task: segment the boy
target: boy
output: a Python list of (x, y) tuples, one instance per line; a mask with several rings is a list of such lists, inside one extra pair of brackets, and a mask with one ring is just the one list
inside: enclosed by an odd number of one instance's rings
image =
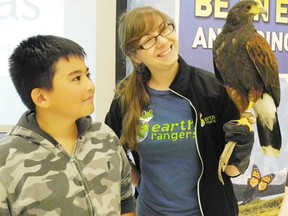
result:
[(16, 89), (28, 109), (0, 144), (0, 215), (47, 215), (82, 216), (95, 215), (99, 216), (114, 215), (134, 215), (134, 203), (130, 181), (130, 166), (122, 147), (112, 130), (102, 123), (91, 123), (90, 115), (94, 110), (93, 98), (95, 89), (90, 77), (89, 69), (85, 64), (84, 59), (86, 55), (82, 47), (69, 39), (48, 35), (38, 35), (24, 40), (18, 45), (9, 59), (9, 72)]

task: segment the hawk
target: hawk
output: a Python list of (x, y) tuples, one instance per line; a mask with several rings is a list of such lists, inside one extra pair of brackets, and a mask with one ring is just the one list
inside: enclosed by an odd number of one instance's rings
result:
[[(228, 13), (225, 24), (213, 43), (213, 59), (215, 74), (218, 80), (224, 85), (229, 96), (239, 111), (241, 118), (238, 123), (243, 125), (247, 125), (253, 131), (251, 124), (256, 122), (257, 126), (258, 135), (262, 151), (266, 155), (279, 157), (281, 145), (281, 133), (277, 113), (277, 108), (280, 102), (280, 83), (277, 62), (273, 52), (267, 41), (257, 31), (253, 25), (253, 19), (255, 15), (266, 13), (266, 11), (261, 4), (256, 1), (250, 0), (242, 0), (234, 5)], [(230, 156), (221, 155), (226, 158), (224, 163), (226, 164)]]

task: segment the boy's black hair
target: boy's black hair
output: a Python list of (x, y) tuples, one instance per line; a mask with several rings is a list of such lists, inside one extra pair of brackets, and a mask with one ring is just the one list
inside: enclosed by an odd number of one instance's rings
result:
[(22, 41), (15, 49), (9, 59), (9, 72), (14, 85), (23, 102), (28, 108), (28, 109), (35, 110), (35, 105), (32, 100), (31, 93), (34, 88), (40, 88), (48, 90), (53, 90), (52, 81), (55, 71), (55, 63), (61, 58), (66, 58), (68, 61), (70, 56), (78, 56), (83, 58), (87, 55), (82, 47), (73, 41), (66, 38), (50, 35), (39, 35), (30, 37)]

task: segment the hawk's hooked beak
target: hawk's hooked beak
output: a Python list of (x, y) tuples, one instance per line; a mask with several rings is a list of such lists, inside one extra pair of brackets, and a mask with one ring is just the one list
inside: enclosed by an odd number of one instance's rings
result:
[(255, 0), (255, 2), (256, 2), (258, 7), (257, 8), (259, 9), (258, 14), (265, 14), (267, 17), (267, 13), (268, 13), (266, 9), (262, 6), (262, 4), (261, 0)]
[(260, 12), (260, 14), (265, 14), (267, 17), (267, 13), (268, 13), (266, 9), (264, 8), (262, 8)]
[(253, 5), (250, 11), (250, 13), (255, 15), (260, 14), (265, 14), (267, 17), (267, 10), (263, 7), (261, 2), (258, 1), (260, 0), (255, 0), (256, 4)]

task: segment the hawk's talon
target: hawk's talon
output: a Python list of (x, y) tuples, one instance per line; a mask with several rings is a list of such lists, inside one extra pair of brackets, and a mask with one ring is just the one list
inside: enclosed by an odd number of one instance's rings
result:
[[(250, 132), (253, 131), (252, 124), (254, 124), (256, 122), (256, 118), (248, 108), (241, 116), (241, 118), (242, 119), (238, 120), (238, 125), (245, 125), (249, 127), (249, 130)], [(251, 107), (252, 103), (252, 102), (250, 102), (249, 104)]]
[(253, 128), (248, 118), (244, 116), (242, 117), (240, 118), (242, 119), (237, 120), (238, 124), (239, 125), (243, 125), (248, 127), (250, 132), (253, 131)]

